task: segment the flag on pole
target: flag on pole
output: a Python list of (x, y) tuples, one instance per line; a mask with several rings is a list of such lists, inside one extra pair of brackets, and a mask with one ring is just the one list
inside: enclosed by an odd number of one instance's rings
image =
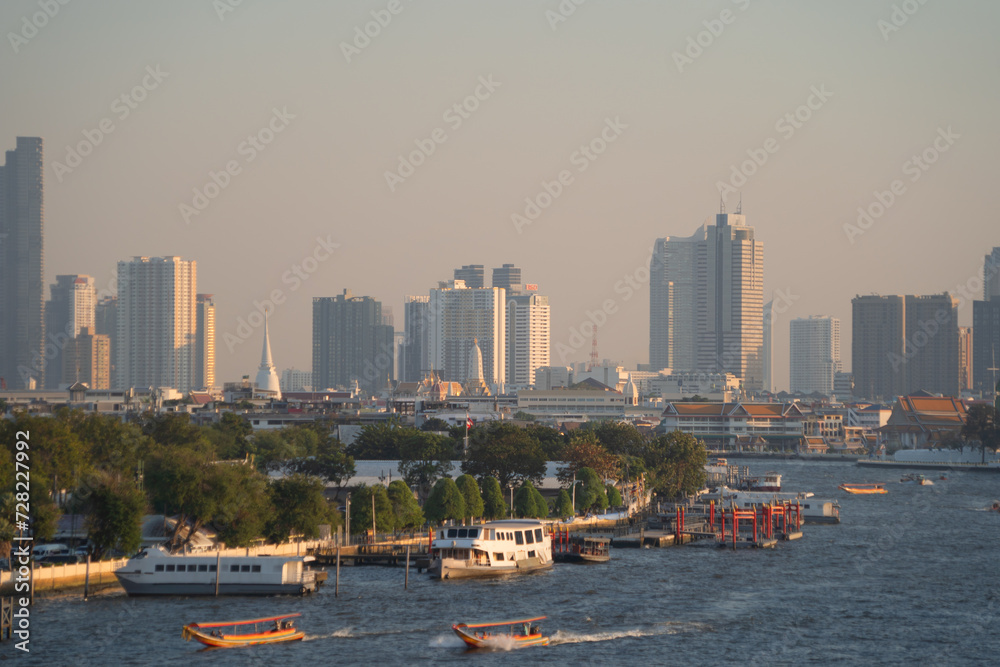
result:
[(472, 428), (474, 424), (473, 420), (469, 417), (467, 415), (466, 429), (467, 431)]

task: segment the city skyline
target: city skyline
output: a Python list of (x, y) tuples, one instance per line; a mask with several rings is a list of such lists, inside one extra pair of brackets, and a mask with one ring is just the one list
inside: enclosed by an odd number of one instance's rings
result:
[[(551, 364), (584, 361), (592, 341), (573, 334), (598, 318), (600, 354), (634, 367), (648, 361), (648, 261), (655, 238), (686, 233), (718, 209), (719, 195), (733, 211), (740, 199), (768, 253), (763, 298), (779, 305), (774, 326), (775, 389), (787, 389), (789, 320), (823, 311), (847, 324), (856, 294), (951, 294), (959, 298), (958, 324), (972, 325), (971, 298), (981, 298), (982, 257), (1000, 242), (979, 209), (1000, 141), (993, 127), (1000, 94), (992, 82), (1000, 49), (988, 31), (1000, 9), (988, 2), (965, 2), (960, 9), (928, 3), (895, 26), (892, 2), (802, 6), (792, 3), (721, 2), (688, 6), (586, 3), (563, 21), (549, 16), (558, 6), (523, 2), (470, 6), (454, 2), (409, 3), (361, 47), (354, 43), (386, 3), (241, 5), (221, 14), (209, 3), (168, 8), (121, 2), (64, 5), (44, 26), (22, 35), (39, 5), (18, 0), (0, 7), (0, 21), (10, 32), (0, 63), (7, 93), (0, 102), (2, 149), (13, 150), (16, 136), (45, 139), (45, 287), (66, 274), (94, 275), (99, 296), (113, 283), (116, 263), (134, 256), (180, 256), (200, 263), (199, 289), (216, 295), (217, 383), (255, 373), (263, 327), (239, 328), (277, 290), (282, 298), (269, 323), (278, 368), (309, 368), (310, 301), (351, 288), (401, 312), (405, 294), (425, 293), (459, 265), (515, 263), (551, 298)], [(956, 229), (944, 252), (934, 241)], [(852, 358), (846, 335), (841, 358)]]

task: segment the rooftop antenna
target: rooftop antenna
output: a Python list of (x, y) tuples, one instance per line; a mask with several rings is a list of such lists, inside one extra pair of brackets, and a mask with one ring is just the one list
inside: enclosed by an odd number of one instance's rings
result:
[(587, 369), (588, 371), (592, 370), (599, 365), (599, 359), (597, 341), (597, 333), (596, 326), (593, 333), (592, 342), (592, 348), (590, 358), (590, 362)]
[(742, 193), (740, 193), (740, 197), (737, 208), (735, 214), (737, 215), (741, 215), (742, 213)]
[(725, 206), (724, 199), (721, 195), (720, 198), (720, 214), (725, 214)]

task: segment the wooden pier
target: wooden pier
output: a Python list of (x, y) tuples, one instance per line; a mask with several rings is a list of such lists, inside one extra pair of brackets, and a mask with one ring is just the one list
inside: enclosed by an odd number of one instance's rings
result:
[(6, 641), (12, 639), (14, 601), (14, 597), (0, 597), (0, 642)]
[[(368, 544), (340, 547), (340, 565), (345, 566), (375, 565), (382, 566), (405, 566), (408, 550), (411, 563), (420, 569), (427, 566), (421, 563), (430, 560), (426, 544), (417, 545), (405, 544)], [(325, 566), (335, 566), (337, 561), (337, 548), (324, 548), (314, 551), (317, 564)]]

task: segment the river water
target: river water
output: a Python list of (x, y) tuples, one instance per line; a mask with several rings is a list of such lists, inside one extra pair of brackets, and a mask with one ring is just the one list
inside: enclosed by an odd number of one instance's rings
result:
[[(727, 551), (694, 547), (614, 551), (610, 565), (556, 565), (551, 571), (501, 579), (436, 582), (411, 570), (409, 590), (403, 590), (403, 568), (341, 568), (341, 597), (334, 597), (333, 576), (321, 592), (305, 598), (127, 598), (120, 594), (90, 599), (39, 599), (32, 611), (30, 657), (2, 644), (0, 658), (27, 658), (24, 663), (81, 664), (297, 665), (302, 664), (505, 664), (512, 659), (531, 664), (619, 664), (627, 661), (702, 665), (835, 663), (892, 664), (996, 664), (1000, 659), (1000, 600), (1000, 514), (985, 510), (1000, 494), (1000, 474), (951, 472), (932, 487), (898, 483), (902, 471), (859, 468), (855, 464), (749, 460), (752, 472), (781, 471), (785, 490), (805, 490), (840, 501), (842, 524), (805, 527), (803, 540), (779, 544), (776, 549)], [(204, 650), (181, 639), (181, 626), (188, 622), (244, 619), (301, 611), (298, 625), (307, 632), (305, 642), (227, 650)], [(541, 628), (553, 639), (549, 647), (525, 648), (517, 653), (466, 651), (450, 630), (450, 623), (548, 615)], [(850, 496), (836, 489), (841, 482), (886, 482), (889, 494), (881, 496)]]

